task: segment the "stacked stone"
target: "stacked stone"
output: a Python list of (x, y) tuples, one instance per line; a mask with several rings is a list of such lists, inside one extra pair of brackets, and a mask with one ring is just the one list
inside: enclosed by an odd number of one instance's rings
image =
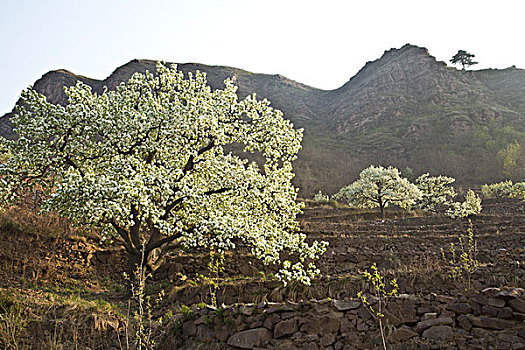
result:
[[(207, 348), (260, 349), (319, 349), (344, 350), (380, 348), (381, 339), (377, 321), (359, 300), (324, 300), (296, 303), (270, 303), (237, 305), (218, 310), (209, 307), (202, 310), (196, 310), (193, 318), (182, 321), (181, 342), (186, 349), (206, 345)], [(525, 349), (525, 293), (522, 288), (500, 289), (490, 288), (476, 295), (451, 297), (432, 294), (421, 297), (402, 295), (389, 301), (383, 322), (386, 339), (390, 349)]]

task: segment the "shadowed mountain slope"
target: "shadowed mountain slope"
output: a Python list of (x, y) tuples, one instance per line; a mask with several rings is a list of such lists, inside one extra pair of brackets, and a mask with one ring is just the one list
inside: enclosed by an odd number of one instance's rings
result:
[[(297, 175), (295, 181), (303, 196), (310, 196), (319, 190), (330, 193), (354, 180), (362, 169), (371, 164), (393, 165), (403, 169), (410, 167), (415, 175), (425, 172), (454, 176), (460, 184), (470, 186), (506, 178), (520, 178), (524, 177), (525, 143), (525, 70), (513, 68), (499, 70), (463, 71), (452, 68), (430, 56), (427, 49), (406, 44), (403, 48), (386, 51), (381, 58), (367, 64), (344, 85), (336, 90), (326, 91), (307, 86), (278, 75), (256, 74), (235, 68), (197, 64), (181, 64), (177, 66), (186, 74), (196, 70), (205, 71), (211, 88), (222, 88), (225, 78), (233, 78), (239, 87), (238, 93), (241, 98), (255, 92), (259, 98), (268, 98), (274, 107), (281, 110), (296, 126), (305, 129), (303, 148), (295, 165)], [(50, 102), (63, 104), (67, 103), (63, 87), (75, 84), (78, 79), (90, 86), (100, 94), (105, 86), (112, 89), (136, 72), (155, 71), (155, 62), (148, 60), (134, 60), (116, 69), (106, 80), (94, 80), (63, 70), (51, 71), (35, 82), (34, 88), (47, 96)], [(9, 120), (10, 113), (0, 119), (0, 135), (10, 138), (14, 136)]]

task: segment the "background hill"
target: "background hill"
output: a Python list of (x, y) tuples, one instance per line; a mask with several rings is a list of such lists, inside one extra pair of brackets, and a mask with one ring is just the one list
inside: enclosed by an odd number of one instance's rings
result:
[[(327, 91), (307, 86), (278, 75), (256, 74), (235, 68), (197, 64), (180, 64), (178, 68), (186, 73), (197, 70), (206, 72), (209, 84), (214, 88), (221, 88), (226, 77), (235, 79), (240, 97), (256, 92), (259, 98), (267, 98), (297, 126), (305, 129), (303, 148), (295, 165), (296, 173), (295, 183), (300, 188), (302, 196), (309, 196), (318, 191), (332, 193), (355, 179), (361, 170), (371, 164), (392, 165), (399, 167), (410, 177), (427, 172), (455, 177), (460, 185), (473, 186), (506, 178), (522, 179), (525, 174), (525, 70), (513, 67), (501, 70), (460, 71), (436, 60), (426, 49), (406, 44), (403, 48), (386, 51), (377, 61), (369, 62), (343, 86), (335, 90)], [(81, 80), (100, 93), (106, 85), (110, 90), (136, 72), (155, 71), (155, 62), (148, 60), (133, 60), (115, 70), (109, 77), (102, 81), (80, 76), (64, 70), (51, 71), (35, 82), (34, 88), (47, 96), (50, 102), (63, 104), (67, 103), (63, 89)], [(0, 135), (10, 138), (14, 137), (8, 114), (0, 118)]]

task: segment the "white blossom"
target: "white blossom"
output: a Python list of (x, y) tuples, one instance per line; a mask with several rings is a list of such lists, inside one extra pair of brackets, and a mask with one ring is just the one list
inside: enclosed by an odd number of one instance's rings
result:
[(401, 176), (397, 168), (391, 167), (385, 168), (379, 165), (378, 167), (371, 165), (360, 173), (358, 180), (348, 186), (342, 188), (336, 196), (338, 198), (346, 198), (350, 206), (355, 206), (361, 208), (380, 208), (382, 217), (384, 214), (384, 209), (390, 204), (395, 204), (403, 208), (411, 208), (421, 196), (420, 190), (406, 179)]
[(416, 207), (423, 210), (430, 211), (434, 211), (441, 207), (445, 207), (451, 205), (452, 198), (456, 196), (455, 190), (451, 185), (455, 180), (453, 178), (441, 175), (436, 177), (430, 175), (427, 173), (420, 176), (416, 179), (415, 183), (421, 193), (421, 197), (417, 200)]
[[(294, 175), (292, 165), (301, 147), (302, 130), (298, 130), (265, 100), (261, 101), (250, 95), (239, 102), (233, 82), (226, 80), (224, 89), (212, 91), (206, 82), (205, 74), (198, 71), (184, 79), (183, 72), (157, 64), (157, 73), (135, 74), (129, 81), (99, 95), (80, 82), (66, 90), (69, 102), (65, 107), (48, 103), (43, 95), (30, 88), (22, 93), (22, 103), (12, 120), (18, 139), (4, 142), (12, 155), (0, 168), (3, 199), (9, 199), (19, 185), (41, 184), (49, 196), (43, 206), (81, 223), (101, 226), (106, 239), (120, 241), (130, 255), (140, 253), (143, 245), (146, 253), (154, 249), (166, 249), (171, 244), (209, 247), (223, 250), (236, 248), (238, 241), (250, 246), (254, 255), (267, 263), (279, 263), (279, 252), (286, 249), (298, 255), (299, 265), (286, 265), (281, 275), (284, 279), (297, 278), (306, 284), (318, 270), (308, 264), (325, 250), (326, 243), (305, 244), (305, 235), (300, 233), (296, 217), (302, 207), (296, 202), (297, 190), (290, 184)], [(259, 163), (248, 161), (247, 153), (257, 153), (264, 160)]]
[(525, 182), (518, 182), (514, 183), (510, 180), (505, 180), (507, 181), (491, 184), (487, 184), (482, 186), (482, 192), (485, 197), (492, 198), (505, 197), (512, 198), (516, 198), (520, 199), (525, 200)]
[(447, 210), (446, 214), (452, 218), (463, 217), (467, 217), (471, 215), (479, 214), (482, 211), (481, 200), (470, 188), (465, 196), (465, 201), (461, 203), (457, 202), (452, 202), (451, 207)]

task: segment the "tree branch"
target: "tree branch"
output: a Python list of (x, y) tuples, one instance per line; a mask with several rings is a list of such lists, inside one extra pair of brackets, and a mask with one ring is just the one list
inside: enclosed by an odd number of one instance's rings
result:
[[(25, 181), (25, 180), (32, 181), (30, 180), (35, 180), (41, 178), (43, 178), (46, 174), (50, 167), (50, 164), (47, 164), (38, 175), (19, 175), (21, 179)], [(17, 175), (19, 174), (14, 173), (13, 174)]]
[(129, 232), (123, 228), (118, 225), (118, 224), (113, 217), (112, 219), (107, 222), (113, 226), (113, 227), (124, 241), (125, 242), (124, 247), (128, 253), (137, 253), (138, 251), (137, 247), (132, 244), (130, 237)]
[[(164, 210), (164, 214), (159, 218), (162, 220), (167, 220), (172, 210), (182, 203), (185, 199), (189, 197), (185, 196), (184, 196), (177, 199), (171, 203), (165, 206)], [(203, 193), (203, 195), (210, 196), (208, 195), (217, 194), (221, 194), (233, 189), (234, 188), (219, 188), (221, 189), (210, 190)]]
[(184, 197), (181, 197), (171, 203), (164, 208), (164, 214), (159, 218), (162, 220), (167, 220), (168, 217), (172, 210), (178, 205), (182, 203), (187, 196), (182, 196)]
[(180, 243), (176, 243), (178, 244), (171, 244), (173, 245), (168, 244), (162, 247), (160, 253), (156, 258), (154, 262), (152, 261), (148, 261), (148, 267), (150, 268), (151, 272), (155, 272), (161, 265), (167, 253), (177, 247)]
[(68, 156), (64, 156), (64, 159), (68, 165), (72, 166), (74, 169), (78, 170), (82, 177), (86, 176), (85, 175), (85, 174), (81, 168), (67, 155)]
[(142, 145), (148, 138), (150, 133), (154, 130), (160, 128), (160, 125), (156, 125), (158, 126), (153, 126), (148, 129), (145, 133), (144, 137), (137, 137), (137, 138), (133, 144), (129, 146), (129, 148), (125, 151), (120, 148), (116, 143), (114, 144), (113, 145), (117, 151), (118, 154), (123, 155), (131, 155), (136, 147), (138, 147)]
[(233, 189), (234, 188), (219, 188), (221, 189), (211, 190), (207, 191), (203, 193), (203, 195), (207, 195), (218, 194), (224, 193)]
[[(145, 253), (148, 253), (152, 251), (157, 248), (158, 248), (167, 243), (169, 243), (183, 236), (180, 234), (177, 235), (174, 235), (168, 236), (155, 242), (152, 242), (145, 247)], [(190, 230), (193, 231), (193, 230), (194, 229)]]
[[(184, 168), (183, 169), (183, 173), (185, 174), (190, 171), (194, 169), (194, 165), (195, 165), (194, 161), (195, 157), (191, 155), (188, 160)], [(207, 151), (212, 149), (215, 145), (214, 140), (210, 140), (210, 142), (205, 146), (198, 150), (197, 155), (198, 157)]]
[[(171, 212), (175, 207), (183, 202), (186, 197), (187, 196), (183, 196), (166, 205), (164, 209), (164, 213), (161, 218), (162, 220), (166, 220)], [(183, 175), (176, 181), (180, 181), (189, 171), (193, 170), (196, 163), (195, 160), (195, 156), (191, 155), (185, 165), (183, 169)], [(197, 151), (197, 156), (201, 155), (210, 150), (215, 146), (214, 140), (210, 140), (210, 142), (205, 146), (201, 148)], [(173, 193), (177, 192), (178, 185), (175, 185), (172, 189)]]
[(149, 240), (145, 247), (146, 251), (149, 251), (149, 247), (160, 239), (161, 235), (161, 233), (159, 229), (155, 227), (153, 223), (150, 218), (147, 218), (147, 224), (151, 233)]
[(135, 247), (140, 247), (141, 243), (139, 239), (141, 225), (141, 221), (139, 217), (140, 215), (140, 210), (134, 204), (130, 204), (130, 212), (131, 212), (134, 223), (129, 232), (130, 238), (133, 243)]
[(155, 156), (157, 152), (158, 151), (150, 151), (152, 152), (148, 152), (148, 154), (146, 158), (146, 164), (150, 164), (152, 163)]

